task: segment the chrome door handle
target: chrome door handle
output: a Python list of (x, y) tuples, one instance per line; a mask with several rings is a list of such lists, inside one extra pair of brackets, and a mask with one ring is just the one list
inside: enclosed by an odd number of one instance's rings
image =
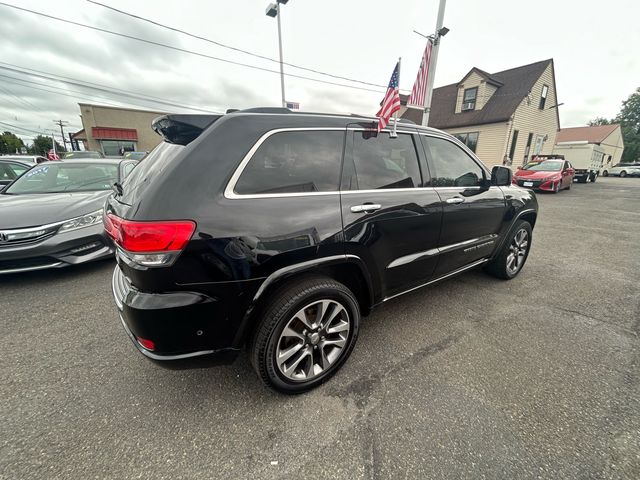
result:
[(378, 204), (364, 204), (360, 205), (352, 206), (350, 210), (354, 213), (371, 212), (382, 208), (382, 205)]
[(451, 204), (459, 204), (464, 202), (465, 200), (464, 198), (458, 197), (453, 197), (446, 200), (446, 203)]

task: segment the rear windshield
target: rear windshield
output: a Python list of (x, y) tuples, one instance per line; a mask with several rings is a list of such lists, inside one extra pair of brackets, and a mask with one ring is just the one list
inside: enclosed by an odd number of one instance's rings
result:
[(64, 164), (60, 163), (46, 163), (32, 168), (13, 183), (5, 192), (9, 194), (33, 194), (106, 190), (110, 189), (112, 184), (118, 180), (118, 164), (89, 163), (85, 164)]
[(185, 147), (185, 146), (162, 142), (146, 156), (143, 162), (139, 163), (129, 176), (122, 182), (123, 190), (123, 194), (116, 199), (123, 203), (132, 204), (146, 189), (152, 180), (166, 169), (170, 165), (172, 161)]

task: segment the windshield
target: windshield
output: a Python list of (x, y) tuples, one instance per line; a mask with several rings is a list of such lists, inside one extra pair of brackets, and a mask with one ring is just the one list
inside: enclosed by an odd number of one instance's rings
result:
[(46, 163), (32, 168), (14, 182), (4, 193), (11, 194), (30, 194), (70, 192), (108, 190), (118, 179), (118, 164), (103, 164), (97, 163), (75, 164)]
[(531, 164), (526, 165), (524, 169), (534, 171), (562, 171), (563, 161), (544, 161), (539, 163)]
[(74, 151), (70, 152), (66, 152), (63, 157), (63, 159), (88, 158), (92, 158), (99, 159), (104, 157), (100, 152), (92, 151)]

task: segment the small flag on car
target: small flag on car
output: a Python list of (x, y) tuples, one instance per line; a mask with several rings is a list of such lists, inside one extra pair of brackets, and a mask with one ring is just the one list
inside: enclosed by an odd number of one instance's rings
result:
[(388, 124), (391, 117), (394, 113), (400, 110), (401, 105), (399, 93), (400, 62), (399, 60), (394, 69), (384, 98), (380, 109), (376, 115), (378, 118), (378, 132), (385, 128)]

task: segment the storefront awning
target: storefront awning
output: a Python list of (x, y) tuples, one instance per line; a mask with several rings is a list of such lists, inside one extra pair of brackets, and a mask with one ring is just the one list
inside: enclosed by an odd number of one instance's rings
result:
[(109, 127), (92, 127), (92, 135), (95, 139), (100, 140), (123, 140), (136, 141), (138, 140), (137, 133), (136, 129), (117, 128)]

